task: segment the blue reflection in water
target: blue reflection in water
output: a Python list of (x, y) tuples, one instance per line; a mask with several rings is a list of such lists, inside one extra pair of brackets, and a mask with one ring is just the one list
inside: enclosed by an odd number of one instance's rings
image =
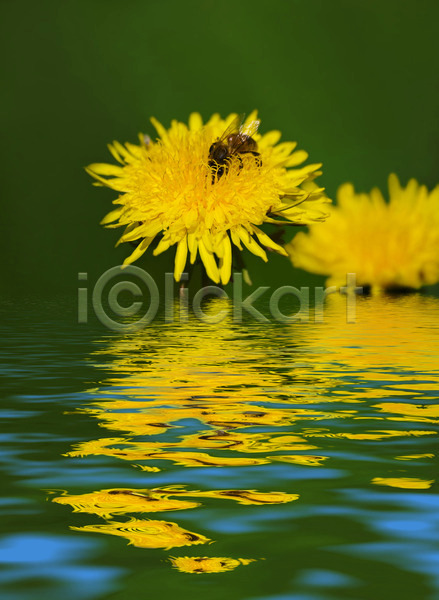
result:
[[(122, 574), (123, 570), (84, 564), (86, 559), (93, 556), (97, 543), (72, 540), (66, 537), (30, 534), (10, 536), (3, 539), (0, 543), (0, 562), (7, 566), (9, 570), (0, 572), (0, 582), (6, 585), (6, 595), (10, 598), (35, 598), (39, 592), (49, 596), (59, 594), (64, 598), (94, 598), (113, 589), (114, 581)], [(33, 589), (25, 590), (26, 581), (33, 581)], [(34, 583), (36, 579), (40, 582), (44, 582), (42, 586)], [(14, 591), (14, 584), (20, 589)]]

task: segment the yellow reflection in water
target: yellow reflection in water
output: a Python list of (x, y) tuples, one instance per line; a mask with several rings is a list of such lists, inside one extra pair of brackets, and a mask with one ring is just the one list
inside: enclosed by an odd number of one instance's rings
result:
[[(393, 297), (359, 297), (356, 302), (355, 323), (348, 323), (346, 319), (346, 301), (338, 295), (329, 295), (323, 324), (311, 324), (306, 341), (309, 352), (308, 360), (317, 367), (319, 373), (325, 373), (334, 378), (334, 370), (340, 374), (340, 367), (344, 367), (368, 383), (367, 387), (357, 390), (360, 399), (380, 397), (379, 384), (387, 381), (386, 390), (404, 395), (417, 393), (422, 396), (425, 390), (439, 387), (438, 357), (439, 353), (439, 341), (437, 324), (439, 320), (439, 299), (418, 294)], [(340, 390), (345, 394), (350, 392)]]
[(386, 430), (380, 431), (370, 430), (370, 431), (358, 433), (345, 433), (341, 432), (337, 433), (326, 432), (313, 433), (309, 433), (307, 437), (323, 437), (356, 440), (384, 440), (396, 437), (418, 437), (428, 435), (436, 435), (438, 434), (434, 431), (404, 430)]
[[(77, 444), (67, 455), (72, 456), (104, 455), (128, 461), (149, 471), (151, 462), (166, 461), (185, 467), (224, 467), (264, 465), (273, 461), (288, 461), (297, 465), (320, 466), (326, 457), (310, 453), (318, 447), (292, 430), (300, 423), (350, 418), (356, 410), (325, 410), (292, 405), (296, 403), (307, 405), (321, 401), (321, 386), (313, 387), (317, 380), (312, 373), (303, 374), (297, 381), (279, 371), (277, 326), (268, 325), (261, 333), (259, 324), (253, 333), (251, 328), (235, 323), (229, 317), (219, 324), (207, 324), (194, 320), (173, 324), (153, 323), (146, 330), (117, 338), (102, 352), (115, 358), (112, 368), (114, 375), (96, 395), (102, 397), (84, 410), (99, 421), (100, 426), (128, 437), (106, 437)], [(189, 419), (198, 423), (198, 432), (187, 433), (184, 423)], [(220, 300), (210, 303), (205, 311), (222, 309), (227, 301)], [(288, 329), (283, 329), (287, 334), (287, 341), (295, 350), (295, 340), (291, 338)], [(101, 352), (96, 351), (94, 358), (98, 362)]]
[(208, 573), (218, 573), (232, 570), (241, 565), (247, 565), (250, 563), (255, 561), (255, 559), (235, 559), (223, 557), (171, 557), (170, 560), (173, 566), (181, 572), (197, 574)]
[(415, 454), (400, 456), (394, 457), (398, 460), (417, 460), (425, 458), (434, 458), (434, 454), (428, 453), (424, 454)]
[(328, 457), (324, 456), (295, 455), (276, 455), (273, 460), (299, 465), (314, 466), (322, 466), (323, 461), (327, 460)]
[(417, 478), (398, 477), (386, 478), (377, 477), (372, 480), (373, 484), (405, 489), (427, 489), (431, 487), (435, 480), (424, 480)]
[[(78, 444), (75, 450), (66, 454), (70, 456), (105, 455), (130, 461), (149, 460), (169, 460), (178, 465), (195, 467), (260, 465), (270, 462), (270, 457), (251, 458), (247, 457), (213, 456), (203, 452), (189, 452), (186, 448), (201, 448), (219, 450), (225, 450), (241, 453), (258, 453), (282, 451), (298, 451), (311, 450), (317, 448), (298, 436), (289, 436), (251, 433), (232, 433), (221, 431), (210, 431), (193, 435), (181, 436), (181, 441), (177, 443), (167, 442), (133, 442), (123, 438), (104, 438)], [(306, 462), (306, 456), (301, 455), (302, 459)], [(168, 447), (177, 450), (167, 451)], [(272, 460), (276, 460), (280, 457), (276, 456)]]
[(424, 405), (401, 403), (386, 402), (375, 405), (377, 409), (388, 413), (392, 413), (399, 416), (388, 416), (387, 420), (396, 420), (414, 422), (418, 422), (437, 423), (439, 415), (439, 405)]
[(129, 544), (141, 548), (158, 548), (167, 549), (184, 546), (207, 543), (211, 541), (206, 536), (191, 532), (180, 527), (176, 523), (163, 521), (131, 519), (129, 522), (125, 523), (110, 521), (104, 524), (92, 525), (77, 527), (71, 526), (71, 529), (82, 532), (110, 534), (128, 539)]
[(168, 495), (161, 493), (157, 490), (110, 489), (106, 489), (86, 494), (74, 495), (65, 494), (52, 500), (57, 503), (72, 506), (74, 512), (82, 512), (95, 514), (105, 518), (109, 518), (114, 515), (133, 513), (155, 512), (181, 510), (194, 508), (200, 505), (199, 503), (172, 499)]
[[(332, 454), (340, 448), (348, 448), (349, 455), (362, 454), (371, 445), (379, 451), (398, 441), (397, 459), (410, 461), (435, 455), (408, 444), (435, 436), (439, 412), (434, 390), (439, 389), (438, 363), (439, 347), (437, 324), (439, 320), (439, 300), (418, 295), (395, 298), (377, 297), (357, 299), (356, 323), (346, 323), (346, 299), (329, 296), (324, 321), (298, 324), (234, 324), (230, 317), (218, 324), (205, 324), (192, 319), (184, 323), (152, 323), (146, 330), (114, 337), (91, 357), (98, 366), (111, 356), (111, 376), (95, 391), (95, 401), (81, 410), (97, 420), (104, 436), (75, 445), (67, 455), (78, 457), (97, 455), (127, 461), (145, 471), (199, 467), (233, 468), (283, 463), (302, 469), (306, 467), (325, 468), (333, 462)], [(75, 511), (94, 513), (106, 519), (113, 515), (195, 508), (200, 504), (180, 497), (233, 500), (241, 504), (272, 504), (296, 501), (299, 495), (253, 490), (188, 490), (180, 485), (146, 490), (115, 488), (76, 496), (62, 495), (54, 501), (72, 506)], [(210, 541), (180, 528), (175, 522), (133, 520), (128, 523), (113, 522), (74, 529), (123, 536), (139, 547), (163, 548)], [(245, 563), (234, 558), (181, 557), (172, 559), (174, 567), (186, 572), (221, 572)], [(427, 489), (433, 481), (415, 476), (411, 477), (367, 477), (364, 483), (407, 489)], [(223, 310), (226, 299), (211, 302), (204, 312)], [(404, 467), (415, 468), (417, 464), (408, 462)]]
[[(130, 462), (144, 460), (169, 460), (180, 466), (195, 467), (205, 467), (244, 466), (265, 464), (269, 461), (263, 458), (227, 457), (212, 456), (206, 453), (185, 451), (181, 452), (172, 452), (161, 451), (159, 442), (155, 445), (145, 442), (132, 442), (128, 441), (123, 438), (105, 438), (83, 443), (77, 445), (77, 450), (67, 453), (68, 456), (76, 456), (103, 455), (125, 460)], [(112, 447), (111, 444), (118, 444), (122, 447)], [(145, 468), (142, 464), (137, 466)], [(148, 466), (145, 470), (149, 470)]]
[[(318, 438), (331, 437), (362, 441), (435, 434), (435, 431), (420, 431), (413, 427), (387, 428), (385, 422), (437, 422), (439, 406), (421, 404), (428, 391), (439, 387), (437, 360), (439, 345), (437, 330), (430, 325), (439, 321), (439, 300), (415, 294), (410, 296), (358, 298), (356, 308), (356, 323), (346, 321), (346, 300), (338, 296), (329, 296), (323, 323), (315, 323), (311, 312), (309, 323), (278, 326), (271, 324), (248, 326), (232, 323), (230, 316), (219, 324), (204, 324), (192, 319), (186, 323), (152, 324), (144, 331), (117, 338), (103, 353), (114, 356), (112, 367), (114, 375), (97, 394), (103, 396), (110, 391), (112, 396), (98, 400), (87, 410), (104, 428), (131, 436), (154, 436), (154, 441), (106, 438), (77, 445), (70, 455), (102, 454), (134, 462), (164, 460), (183, 466), (245, 466), (265, 464), (277, 459), (277, 451), (297, 457), (296, 464), (316, 465), (315, 456), (307, 463), (305, 452), (317, 449)], [(337, 432), (337, 421), (349, 421), (352, 425), (364, 419), (383, 422), (381, 426), (360, 425)], [(184, 418), (200, 422), (198, 433), (179, 434)], [(227, 300), (215, 300), (204, 311), (219, 311), (228, 306)], [(324, 424), (318, 431), (305, 433), (311, 423)], [(355, 378), (355, 385), (345, 386), (346, 375)], [(174, 432), (174, 437), (157, 441), (157, 437)], [(368, 413), (364, 415), (360, 405), (368, 401)], [(310, 404), (320, 404), (327, 408), (310, 408)], [(350, 403), (350, 409), (343, 409), (340, 403)], [(281, 434), (271, 431), (280, 426), (283, 430)], [(381, 400), (371, 406), (370, 399)], [(264, 434), (254, 428), (265, 428)], [(420, 402), (412, 403), (415, 395)]]
[(65, 492), (60, 496), (53, 498), (53, 502), (71, 506), (75, 512), (79, 512), (95, 514), (104, 518), (122, 514), (184, 510), (198, 507), (201, 503), (175, 499), (175, 496), (184, 497), (227, 499), (243, 505), (283, 504), (299, 499), (299, 494), (288, 494), (281, 492), (259, 492), (255, 490), (248, 490), (232, 489), (203, 491), (197, 490), (188, 490), (183, 486), (168, 486), (163, 488), (141, 489), (118, 488), (102, 490), (78, 495), (72, 495)]
[[(415, 437), (438, 434), (434, 429), (416, 429), (417, 424), (428, 423), (437, 425), (439, 414), (438, 396), (439, 382), (439, 338), (437, 325), (439, 321), (439, 300), (435, 298), (414, 294), (409, 296), (358, 298), (356, 302), (355, 323), (348, 323), (346, 317), (346, 301), (338, 295), (329, 296), (323, 323), (311, 323), (307, 330), (306, 343), (306, 362), (303, 367), (295, 370), (296, 374), (312, 369), (316, 376), (325, 377), (329, 387), (331, 401), (348, 402), (354, 405), (363, 403), (365, 407), (351, 414), (350, 431), (337, 431), (337, 427), (323, 427), (316, 431), (302, 432), (305, 438), (317, 443), (319, 437), (336, 438), (363, 441), (384, 440), (396, 437)], [(377, 421), (382, 423), (374, 427), (361, 421)], [(397, 421), (399, 427), (386, 426)], [(350, 379), (350, 385), (346, 385), (346, 378)], [(381, 402), (371, 404), (374, 399)]]
[[(358, 298), (356, 304), (356, 323), (347, 323), (345, 298), (329, 295), (323, 322), (313, 322), (312, 312), (309, 323), (282, 326), (270, 324), (248, 326), (233, 323), (230, 316), (218, 324), (198, 322), (195, 318), (183, 323), (153, 323), (143, 331), (115, 338), (102, 350), (96, 351), (93, 358), (98, 363), (101, 354), (113, 356), (112, 375), (96, 393), (96, 401), (84, 410), (99, 421), (101, 427), (128, 437), (105, 437), (77, 444), (68, 455), (73, 456), (103, 455), (131, 462), (146, 471), (163, 468), (162, 460), (186, 467), (225, 467), (261, 465), (276, 461), (309, 466), (323, 466), (328, 458), (320, 442), (325, 438), (350, 440), (359, 442), (436, 435), (436, 431), (416, 428), (417, 423), (437, 423), (439, 408), (428, 392), (439, 387), (437, 360), (439, 345), (437, 330), (431, 325), (439, 320), (439, 300), (415, 294), (410, 296)], [(228, 301), (216, 299), (204, 311), (217, 312), (229, 307)], [(199, 423), (197, 433), (186, 433), (187, 419)], [(351, 385), (346, 385), (346, 377), (351, 377)], [(399, 426), (387, 427), (393, 420)], [(367, 402), (367, 412), (361, 406)]]

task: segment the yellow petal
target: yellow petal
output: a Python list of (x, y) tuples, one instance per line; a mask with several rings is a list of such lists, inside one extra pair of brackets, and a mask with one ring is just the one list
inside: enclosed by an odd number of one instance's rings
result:
[(285, 167), (291, 167), (296, 166), (304, 162), (308, 157), (309, 156), (307, 152), (303, 150), (299, 150), (294, 152), (293, 153), (284, 164)]
[(107, 146), (109, 150), (112, 155), (120, 164), (124, 165), (124, 163), (120, 155), (112, 144), (108, 144)]
[(271, 238), (258, 228), (255, 226), (253, 226), (253, 229), (260, 242), (262, 245), (275, 251), (284, 256), (288, 256), (288, 254), (283, 247), (275, 243)]
[(127, 266), (135, 261), (142, 256), (149, 246), (153, 240), (155, 236), (154, 237), (144, 238), (132, 253), (131, 255), (124, 260), (122, 268)]
[(123, 158), (125, 162), (130, 163), (134, 161), (132, 160), (135, 160), (123, 145), (119, 142), (115, 140), (114, 142), (113, 140), (113, 147), (116, 152)]
[(198, 242), (194, 234), (188, 234), (187, 238), (188, 242), (188, 246), (190, 253), (190, 261), (192, 265), (195, 261), (197, 254), (198, 246)]
[(114, 222), (115, 221), (119, 218), (122, 213), (124, 209), (123, 207), (120, 207), (116, 209), (107, 214), (101, 221), (100, 224), (103, 225)]
[(171, 243), (169, 236), (168, 238), (163, 237), (156, 248), (154, 250), (152, 255), (156, 256), (167, 250), (170, 247)]
[(283, 142), (278, 144), (273, 151), (273, 156), (278, 160), (287, 159), (292, 152), (295, 148), (297, 144), (296, 142)]
[(144, 147), (126, 142), (126, 146), (128, 150), (135, 158), (140, 159), (143, 157)]
[(221, 280), (222, 284), (225, 285), (229, 282), (231, 274), (232, 262), (232, 249), (230, 239), (227, 234), (224, 237), (222, 244), (222, 255), (219, 261), (219, 268)]
[(235, 245), (241, 250), (243, 249), (242, 246), (240, 238), (238, 235), (236, 230), (235, 229), (231, 229), (230, 232), (232, 241), (234, 245)]
[(275, 145), (279, 140), (281, 137), (281, 132), (276, 130), (273, 130), (268, 132), (262, 136), (258, 143), (259, 148), (264, 148)]
[(176, 281), (179, 281), (184, 270), (186, 264), (188, 249), (187, 240), (186, 236), (178, 242), (175, 259), (174, 277)]
[(265, 251), (260, 247), (250, 235), (247, 230), (242, 227), (238, 231), (238, 235), (246, 247), (254, 254), (262, 258), (266, 263), (268, 260)]
[(143, 235), (146, 237), (154, 236), (162, 230), (162, 224), (157, 220), (155, 220), (144, 226)]
[(202, 236), (202, 240), (207, 250), (211, 253), (215, 252), (213, 248), (211, 234), (207, 232)]
[(215, 283), (219, 283), (220, 279), (218, 268), (213, 254), (212, 252), (208, 251), (203, 241), (204, 240), (200, 240), (198, 245), (199, 247), (200, 256), (206, 269), (207, 274)]
[(391, 174), (390, 174), (388, 179), (389, 197), (391, 198), (400, 194), (401, 190), (401, 186), (398, 177), (393, 173)]
[(163, 142), (169, 141), (168, 140), (168, 133), (167, 131), (159, 121), (153, 117), (151, 117), (150, 120)]
[(190, 131), (196, 131), (201, 130), (203, 126), (203, 122), (201, 116), (198, 112), (194, 112), (190, 114), (189, 119), (189, 127)]
[(112, 176), (123, 177), (124, 171), (122, 167), (115, 165), (104, 163), (93, 163), (88, 166), (88, 170), (96, 174), (107, 176)]
[(106, 179), (102, 177), (90, 169), (91, 168), (86, 167), (85, 170), (86, 172), (100, 182), (105, 186), (109, 187), (117, 191), (123, 192), (127, 191), (126, 187), (127, 187), (126, 183), (123, 179), (119, 178)]
[(124, 233), (119, 240), (117, 244), (136, 240), (140, 237), (146, 237), (148, 233), (145, 233), (146, 226), (142, 223), (137, 226), (134, 224), (128, 226)]

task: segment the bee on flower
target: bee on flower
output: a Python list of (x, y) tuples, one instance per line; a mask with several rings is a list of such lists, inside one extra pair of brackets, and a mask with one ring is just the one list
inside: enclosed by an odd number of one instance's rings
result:
[(232, 113), (225, 120), (215, 113), (205, 124), (198, 113), (191, 113), (188, 125), (174, 120), (167, 130), (155, 119), (151, 119), (158, 135), (155, 140), (140, 134), (138, 144), (113, 142), (108, 148), (119, 165), (98, 163), (90, 165), (86, 171), (96, 179), (96, 185), (106, 185), (120, 194), (114, 202), (117, 206), (101, 222), (108, 227), (125, 227), (119, 242), (133, 242), (138, 244), (123, 263), (128, 265), (139, 259), (152, 244), (155, 256), (175, 246), (175, 280), (179, 281), (189, 261), (192, 265), (199, 257), (209, 278), (216, 283), (228, 284), (233, 267), (240, 264), (239, 251), (245, 249), (267, 261), (266, 249), (287, 256), (285, 249), (260, 229), (263, 223), (302, 225), (324, 220), (328, 214), (326, 206), (330, 201), (313, 181), (320, 173), (320, 163), (298, 167), (309, 157), (304, 150), (295, 150), (295, 142), (278, 143), (282, 134), (277, 130), (260, 135), (258, 115), (254, 112), (245, 120)]

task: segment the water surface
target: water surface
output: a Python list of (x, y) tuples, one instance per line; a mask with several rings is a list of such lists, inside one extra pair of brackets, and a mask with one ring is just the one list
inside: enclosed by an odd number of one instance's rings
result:
[[(160, 317), (140, 332), (112, 333), (99, 324), (77, 325), (75, 310), (68, 302), (6, 303), (2, 306), (3, 462), (2, 537), (0, 541), (2, 597), (13, 600), (64, 598), (72, 599), (179, 598), (310, 600), (415, 598), (433, 600), (439, 597), (438, 497), (437, 490), (439, 298), (418, 295), (358, 299), (355, 323), (347, 323), (345, 301), (329, 297), (323, 322), (289, 323), (234, 323), (230, 316), (215, 325), (194, 320), (166, 324)], [(230, 309), (226, 301), (217, 299), (207, 310)]]

